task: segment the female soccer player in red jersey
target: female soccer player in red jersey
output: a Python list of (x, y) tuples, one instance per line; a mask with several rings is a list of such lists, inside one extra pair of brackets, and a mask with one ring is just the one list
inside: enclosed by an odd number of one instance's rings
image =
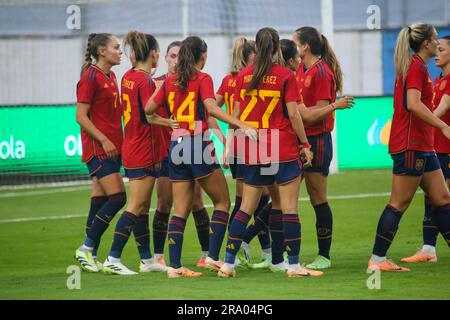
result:
[(196, 179), (212, 200), (214, 207), (214, 211), (210, 225), (209, 255), (205, 264), (213, 268), (219, 265), (218, 255), (227, 226), (230, 203), (226, 180), (214, 154), (214, 149), (208, 137), (204, 136), (208, 129), (208, 116), (212, 116), (243, 129), (245, 133), (256, 139), (256, 129), (234, 118), (216, 105), (212, 80), (208, 74), (201, 72), (206, 62), (207, 56), (207, 47), (205, 42), (197, 36), (185, 38), (180, 49), (177, 73), (167, 78), (159, 91), (147, 104), (145, 109), (147, 114), (152, 114), (165, 103), (170, 107), (170, 111), (180, 124), (180, 129), (175, 130), (172, 134), (172, 140), (169, 152), (169, 174), (172, 182), (174, 206), (174, 213), (169, 224), (168, 236), (170, 263), (171, 267), (168, 272), (168, 278), (201, 276), (201, 273), (195, 272), (181, 266), (181, 252), (186, 219), (191, 210), (193, 197), (194, 182)]
[[(244, 175), (243, 196), (240, 209), (231, 223), (227, 245), (225, 262), (219, 270), (218, 275), (224, 277), (231, 277), (235, 276), (234, 264), (246, 227), (260, 200), (263, 186), (270, 186), (273, 208), (277, 210), (276, 205), (282, 210), (278, 214), (282, 229), (278, 232), (284, 233), (284, 241), (288, 255), (289, 265), (287, 273), (289, 277), (310, 276), (321, 276), (322, 272), (309, 270), (300, 266), (299, 260), (301, 228), (297, 210), (301, 168), (297, 138), (301, 141), (303, 148), (301, 152), (306, 159), (306, 165), (310, 164), (309, 146), (297, 105), (300, 99), (298, 87), (294, 76), (291, 71), (278, 63), (278, 58), (281, 57), (279, 37), (277, 31), (271, 28), (263, 28), (256, 34), (256, 43), (257, 53), (254, 64), (242, 69), (238, 76), (235, 94), (235, 106), (240, 112), (240, 119), (258, 127), (258, 142), (250, 143), (246, 138), (245, 151), (243, 157), (245, 165)], [(253, 150), (263, 150), (270, 149), (265, 152), (249, 152)], [(271, 220), (276, 211), (271, 210)], [(275, 183), (278, 188), (272, 188)], [(276, 239), (273, 238), (273, 247)]]
[[(433, 104), (435, 108), (434, 114), (442, 119), (448, 125), (450, 125), (450, 57), (450, 36), (446, 36), (439, 40), (437, 55), (435, 59), (437, 67), (441, 68), (441, 75), (435, 79), (434, 87)], [(418, 262), (437, 262), (436, 247), (437, 237), (439, 233), (433, 208), (428, 197), (425, 194), (425, 213), (423, 223), (423, 247), (414, 255), (410, 257), (404, 258), (400, 261), (407, 263)], [(440, 165), (442, 171), (448, 187), (450, 187), (450, 141), (438, 130), (434, 130), (434, 146)]]
[[(123, 137), (121, 120), (122, 114), (120, 98), (115, 75), (110, 69), (114, 66), (120, 64), (121, 54), (120, 44), (114, 35), (102, 33), (97, 34), (91, 33), (88, 38), (85, 59), (81, 72), (81, 78), (77, 85), (77, 104), (76, 119), (81, 128), (83, 154), (82, 161), (86, 163), (92, 180), (91, 205), (86, 225), (87, 235), (85, 242), (80, 248), (76, 250), (75, 257), (80, 263), (84, 270), (97, 273), (102, 266), (96, 260), (96, 252), (102, 235), (115, 215), (126, 204), (126, 197), (125, 188), (120, 173), (121, 159), (120, 155)], [(92, 65), (92, 56), (97, 63)]]
[[(169, 177), (169, 162), (168, 156), (162, 160), (161, 170), (158, 172), (157, 187), (158, 202), (153, 221), (153, 237), (155, 256), (159, 263), (165, 266), (164, 255), (164, 245), (167, 234), (169, 217), (173, 202), (172, 187)], [(209, 241), (209, 224), (210, 222), (207, 210), (205, 208), (202, 197), (202, 191), (198, 182), (195, 182), (192, 210), (198, 237), (201, 247), (201, 253), (200, 258), (196, 265), (198, 267), (205, 267), (205, 260), (208, 255)], [(176, 73), (176, 69), (178, 62), (178, 56), (181, 45), (181, 41), (174, 41), (168, 46), (165, 58), (168, 69), (167, 73), (154, 79), (157, 84), (161, 85), (166, 78)], [(172, 129), (168, 128), (163, 128), (164, 143), (167, 150), (170, 145)], [(221, 130), (215, 118), (209, 116), (208, 123), (208, 127), (219, 130)], [(157, 109), (157, 114), (163, 117), (168, 117), (169, 112), (166, 107)], [(219, 138), (223, 141), (224, 138), (222, 134)]]
[[(234, 43), (232, 59), (232, 66), (230, 74), (225, 76), (216, 94), (216, 101), (219, 106), (225, 103), (227, 112), (233, 115), (234, 94), (237, 76), (240, 70), (249, 64), (252, 64), (256, 54), (255, 43), (243, 37), (239, 37)], [(271, 242), (267, 223), (262, 222), (268, 220), (269, 209), (263, 211), (269, 200), (269, 193), (266, 187), (264, 189), (263, 194), (254, 215), (255, 223), (249, 226), (244, 234), (240, 259), (236, 259), (236, 264), (241, 262), (249, 268), (251, 264), (249, 243), (257, 234), (258, 236), (262, 251), (262, 262), (255, 267), (268, 267), (271, 260)], [(236, 140), (233, 136), (234, 128), (230, 126), (227, 136), (227, 145), (224, 150), (222, 161), (225, 168), (231, 168), (232, 176), (236, 181), (236, 187), (235, 204), (230, 217), (230, 224), (233, 219), (240, 206), (242, 198), (242, 183), (244, 166), (241, 160), (234, 155), (234, 143)], [(262, 216), (258, 215), (262, 212)]]
[[(351, 108), (354, 106), (354, 101), (353, 97), (343, 97), (335, 102), (330, 104), (323, 107), (314, 106), (307, 108), (303, 102), (299, 104), (299, 110), (303, 121), (308, 124), (312, 124), (316, 122), (324, 119), (328, 116), (332, 114), (335, 110), (339, 110)], [(285, 62), (285, 66), (289, 69), (296, 74), (301, 63), (300, 55), (299, 55), (297, 46), (295, 42), (291, 40), (287, 39), (283, 39), (280, 41), (282, 54)]]
[[(436, 55), (437, 40), (435, 28), (428, 24), (418, 23), (402, 29), (398, 37), (394, 56), (396, 73), (396, 78), (394, 94), (394, 112), (389, 143), (389, 151), (394, 163), (391, 197), (379, 220), (372, 255), (368, 264), (369, 270), (396, 271), (410, 271), (398, 265), (385, 257), (395, 235), (401, 218), (411, 202), (416, 191), (419, 186), (425, 191), (433, 207), (437, 226), (450, 245), (450, 197), (438, 159), (434, 151), (433, 136), (433, 127), (437, 128), (448, 140), (450, 136), (450, 127), (432, 113), (433, 105), (433, 87), (426, 65), (429, 60)], [(409, 55), (411, 50), (415, 52), (413, 56)]]
[[(343, 109), (352, 107), (354, 103), (352, 97), (345, 97), (332, 104), (322, 107), (317, 107), (307, 108), (302, 102), (298, 105), (300, 113), (304, 122), (308, 123), (313, 123), (321, 120), (325, 118), (335, 110)], [(300, 58), (296, 44), (292, 40), (282, 39), (280, 43), (281, 50), (285, 65), (289, 69), (295, 74), (300, 64)], [(270, 224), (268, 215), (266, 215), (272, 208), (265, 208), (255, 221), (256, 221), (253, 227), (255, 233), (259, 232), (264, 229), (265, 226)], [(278, 253), (279, 247), (275, 246), (275, 249), (273, 253), (275, 256), (274, 263), (267, 265), (273, 271), (280, 271), (286, 269), (286, 264), (277, 262), (281, 261), (282, 249)], [(251, 268), (257, 268), (262, 267), (266, 264), (264, 262), (259, 264), (253, 264)], [(274, 232), (273, 232), (276, 239), (279, 235)], [(248, 231), (247, 229), (244, 239), (243, 244)], [(278, 226), (274, 226), (275, 231)], [(276, 224), (276, 221), (275, 223), (272, 218), (272, 222)]]
[[(296, 30), (293, 36), (293, 41), (297, 44), (302, 62), (297, 71), (297, 79), (304, 105), (309, 108), (314, 106), (323, 107), (330, 104), (333, 108), (337, 92), (342, 92), (343, 81), (342, 71), (334, 53), (325, 36), (312, 27), (303, 27)], [(334, 127), (334, 112), (322, 120), (311, 124), (305, 124), (305, 129), (314, 155), (312, 166), (305, 169), (303, 174), (310, 200), (316, 214), (316, 229), (319, 249), (318, 256), (315, 261), (306, 267), (313, 269), (325, 269), (331, 267), (330, 251), (332, 239), (332, 212), (327, 199), (327, 179), (332, 156), (332, 145), (331, 132)]]
[[(130, 57), (133, 62), (133, 67), (123, 75), (121, 87), (124, 122), (124, 139), (122, 147), (122, 158), (126, 176), (130, 179), (129, 187), (130, 195), (127, 208), (117, 222), (113, 241), (109, 255), (103, 265), (103, 271), (110, 274), (127, 275), (136, 274), (121, 263), (120, 257), (132, 231), (137, 244), (141, 260), (139, 268), (140, 272), (160, 271), (166, 271), (165, 267), (152, 258), (150, 247), (148, 211), (150, 207), (150, 201), (160, 162), (167, 155), (167, 151), (161, 143), (162, 139), (161, 130), (148, 122), (143, 108), (156, 89), (150, 74), (151, 70), (157, 66), (159, 55), (159, 48), (157, 40), (152, 35), (131, 31), (125, 36), (124, 45), (130, 48)], [(158, 117), (151, 122), (153, 123), (167, 126), (171, 125), (176, 128), (176, 122)]]

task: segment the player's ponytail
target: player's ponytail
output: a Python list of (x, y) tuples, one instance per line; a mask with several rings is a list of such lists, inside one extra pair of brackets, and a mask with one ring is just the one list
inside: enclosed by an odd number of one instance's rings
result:
[(203, 53), (207, 52), (207, 46), (205, 42), (200, 38), (196, 36), (191, 36), (183, 40), (180, 48), (179, 53), (177, 68), (177, 77), (176, 82), (179, 87), (181, 92), (186, 91), (188, 83), (193, 77), (197, 72), (196, 65), (200, 60)]
[(92, 53), (91, 55), (92, 39), (94, 38), (96, 34), (94, 33), (90, 33), (87, 40), (86, 50), (85, 52), (84, 61), (81, 69), (81, 73), (80, 76), (82, 76), (85, 71), (92, 63)]
[(322, 58), (332, 70), (335, 77), (336, 83), (336, 92), (341, 93), (342, 93), (343, 89), (343, 74), (339, 61), (338, 61), (334, 52), (329, 43), (328, 39), (323, 35), (321, 35), (322, 45), (322, 49), (321, 56)]
[(397, 39), (394, 56), (394, 60), (395, 70), (397, 75), (402, 77), (403, 81), (404, 81), (410, 66), (412, 59), (410, 54), (410, 50), (416, 53), (420, 50), (421, 44), (426, 40), (431, 40), (432, 37), (436, 32), (435, 28), (432, 25), (423, 23), (417, 23), (407, 27), (403, 28), (400, 32)]
[(126, 35), (124, 39), (124, 47), (129, 46), (133, 50), (135, 57), (136, 61), (142, 62), (146, 61), (151, 51), (156, 50), (159, 48), (158, 42), (154, 36), (150, 34), (146, 34), (136, 31), (129, 31)]
[(252, 79), (246, 91), (248, 93), (255, 88), (261, 82), (263, 77), (268, 74), (273, 63), (280, 63), (280, 59), (284, 65), (280, 51), (280, 45), (278, 32), (272, 28), (261, 28), (256, 35), (256, 43), (257, 53), (255, 59), (254, 65), (254, 69)]
[(256, 53), (255, 47), (255, 43), (252, 41), (250, 41), (243, 37), (240, 37), (235, 41), (233, 49), (231, 74), (236, 74), (247, 65), (249, 57), (251, 53)]
[(98, 62), (99, 55), (98, 54), (98, 47), (106, 47), (110, 38), (111, 34), (107, 33), (91, 33), (88, 37), (86, 49), (85, 53), (84, 62), (82, 66), (80, 76), (82, 76), (85, 71), (93, 62), (92, 57)]

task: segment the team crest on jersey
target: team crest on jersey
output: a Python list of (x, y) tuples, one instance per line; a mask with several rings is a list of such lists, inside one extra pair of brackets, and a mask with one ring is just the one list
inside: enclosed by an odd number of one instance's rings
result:
[(415, 164), (415, 168), (417, 171), (421, 171), (424, 165), (424, 160), (422, 159), (417, 159)]
[(447, 80), (443, 80), (440, 85), (439, 88), (440, 90), (444, 90), (447, 84)]
[(312, 76), (307, 76), (304, 82), (305, 87), (310, 87), (312, 78), (310, 77)]

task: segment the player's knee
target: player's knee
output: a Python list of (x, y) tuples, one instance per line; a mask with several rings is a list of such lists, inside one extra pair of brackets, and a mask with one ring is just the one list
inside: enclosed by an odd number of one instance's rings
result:
[(286, 205), (282, 205), (282, 207), (281, 209), (283, 213), (291, 214), (293, 213), (297, 213), (297, 206), (294, 204), (290, 204)]
[(172, 207), (172, 202), (170, 198), (169, 197), (159, 196), (158, 197), (158, 201), (157, 205), (158, 211), (166, 213), (170, 212), (170, 211)]
[(392, 199), (389, 203), (390, 206), (396, 209), (401, 212), (405, 212), (409, 206), (411, 202), (411, 200), (408, 200), (404, 199), (406, 200), (392, 201)]
[(440, 207), (450, 205), (450, 195), (447, 191), (446, 193), (441, 194), (430, 197), (431, 202), (433, 206), (438, 207)]
[(220, 199), (213, 205), (219, 210), (226, 211), (228, 212), (230, 210), (231, 204), (229, 197), (224, 197)]
[(120, 192), (109, 196), (108, 197), (108, 201), (110, 201), (115, 204), (114, 205), (120, 209), (125, 205), (127, 201), (127, 197), (125, 192)]

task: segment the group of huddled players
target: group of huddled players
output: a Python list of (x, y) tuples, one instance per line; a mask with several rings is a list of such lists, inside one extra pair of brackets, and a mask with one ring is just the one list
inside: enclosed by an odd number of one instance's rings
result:
[[(202, 253), (196, 267), (209, 269), (222, 277), (235, 277), (237, 265), (250, 269), (267, 268), (274, 272), (285, 272), (289, 277), (322, 276), (323, 270), (331, 267), (330, 251), (332, 240), (333, 218), (327, 199), (327, 180), (332, 154), (332, 133), (335, 111), (353, 107), (353, 97), (335, 98), (343, 89), (343, 75), (338, 61), (326, 37), (313, 27), (301, 27), (293, 33), (292, 40), (281, 39), (274, 28), (260, 28), (254, 41), (240, 37), (234, 44), (231, 69), (215, 94), (212, 78), (202, 70), (207, 60), (207, 44), (196, 35), (170, 44), (166, 50), (167, 74), (153, 78), (161, 51), (154, 35), (131, 30), (123, 40), (132, 68), (122, 77), (120, 93), (112, 67), (121, 63), (121, 46), (114, 35), (102, 33), (89, 35), (81, 78), (77, 86), (77, 121), (81, 127), (83, 152), (82, 161), (86, 163), (92, 180), (91, 205), (86, 224), (86, 240), (76, 251), (75, 256), (85, 271), (124, 275), (137, 274), (121, 263), (121, 254), (132, 232), (140, 255), (139, 272), (166, 272), (169, 278), (202, 276), (201, 272), (190, 270), (181, 264), (183, 239), (187, 218), (192, 210)], [(437, 53), (436, 31), (431, 25), (417, 24), (401, 31), (396, 51), (397, 76), (390, 149), (394, 163), (392, 196), (379, 221), (373, 254), (368, 268), (382, 270), (407, 270), (386, 259), (386, 253), (397, 229), (399, 220), (420, 184), (428, 196), (423, 233), (433, 231), (434, 245), (427, 243), (411, 262), (434, 256), (428, 249), (435, 246), (438, 229), (448, 241), (450, 237), (450, 199), (441, 168), (443, 160), (449, 162), (449, 149), (437, 159), (432, 141), (440, 132), (431, 127), (441, 128), (441, 146), (449, 146), (450, 128), (433, 113), (433, 87), (427, 79), (426, 62)], [(298, 214), (298, 200), (300, 185), (303, 178), (316, 216), (318, 257), (307, 266), (300, 264), (301, 225)], [(445, 114), (450, 103), (447, 96), (446, 68), (450, 70), (450, 47), (447, 40), (440, 40), (439, 53), (443, 76), (437, 83), (435, 98), (436, 113)], [(127, 202), (127, 207), (118, 220), (109, 254), (103, 264), (96, 259), (101, 237), (116, 214)], [(220, 162), (224, 168), (230, 169), (236, 182), (236, 194), (232, 211), (227, 183), (210, 138), (212, 131), (224, 145), (224, 152)], [(151, 254), (149, 219), (150, 201), (155, 183), (158, 201), (152, 223), (154, 255)], [(248, 243), (258, 235), (262, 253), (261, 263), (251, 263)], [(203, 191), (209, 196), (214, 208), (210, 219), (202, 198)], [(128, 203), (120, 170), (122, 163), (129, 182)], [(229, 125), (226, 137), (221, 133), (216, 118)], [(220, 250), (228, 230), (225, 258), (220, 259)], [(167, 237), (170, 265), (164, 262), (164, 246)], [(252, 215), (255, 223), (248, 225)]]

